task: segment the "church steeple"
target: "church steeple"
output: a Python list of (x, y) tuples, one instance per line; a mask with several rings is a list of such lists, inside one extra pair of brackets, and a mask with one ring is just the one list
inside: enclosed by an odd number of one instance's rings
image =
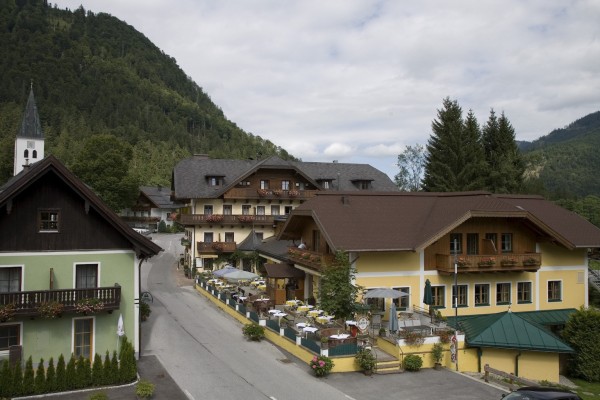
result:
[(34, 96), (32, 84), (31, 87), (20, 129), (16, 136), (14, 158), (14, 175), (17, 175), (25, 166), (38, 161), (44, 158), (44, 137), (38, 112)]

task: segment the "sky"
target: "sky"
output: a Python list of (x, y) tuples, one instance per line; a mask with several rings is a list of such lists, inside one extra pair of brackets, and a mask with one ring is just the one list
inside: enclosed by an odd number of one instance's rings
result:
[(431, 124), (446, 97), (459, 102), (464, 115), (472, 109), (480, 125), (485, 124), (492, 108), (497, 114), (503, 112), (514, 127), (517, 140), (534, 140), (600, 109), (600, 0), (455, 0), (451, 1), (304, 0), (58, 0), (51, 4), (73, 10), (82, 5), (87, 11), (108, 13), (124, 21), (146, 36), (165, 53), (174, 58), (183, 71), (197, 83), (228, 118), (245, 131), (269, 140), (304, 161), (333, 161), (370, 164), (392, 177), (398, 172), (397, 159), (407, 145), (426, 144), (432, 133)]

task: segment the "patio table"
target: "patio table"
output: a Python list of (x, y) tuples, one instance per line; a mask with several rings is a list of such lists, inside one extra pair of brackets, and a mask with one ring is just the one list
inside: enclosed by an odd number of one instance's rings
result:
[(325, 311), (321, 310), (311, 310), (307, 313), (312, 317), (316, 317), (323, 313)]
[(307, 337), (307, 334), (310, 333), (314, 333), (319, 330), (318, 329), (318, 328), (310, 326), (304, 326), (306, 327), (302, 328), (304, 333), (305, 333), (305, 337)]
[(324, 324), (330, 323), (334, 316), (320, 316), (316, 318), (317, 322)]
[(329, 336), (332, 339), (346, 339), (350, 337), (350, 335), (348, 334), (337, 334)]

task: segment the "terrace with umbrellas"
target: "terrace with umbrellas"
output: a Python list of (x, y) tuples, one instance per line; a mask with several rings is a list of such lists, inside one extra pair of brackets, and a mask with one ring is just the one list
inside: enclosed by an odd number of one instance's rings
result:
[[(378, 373), (395, 372), (401, 369), (401, 355), (407, 352), (400, 350), (401, 346), (421, 346), (427, 338), (437, 336), (447, 341), (453, 332), (441, 317), (427, 309), (412, 305), (411, 311), (398, 311), (397, 307), (407, 295), (399, 290), (388, 288), (375, 288), (363, 291), (358, 302), (354, 303), (351, 316), (335, 316), (325, 311), (317, 301), (302, 299), (297, 282), (303, 278), (303, 272), (293, 268), (287, 270), (279, 265), (277, 272), (271, 271), (263, 277), (251, 272), (228, 266), (212, 272), (199, 275), (197, 279), (198, 290), (211, 297), (222, 307), (260, 325), (284, 339), (291, 341), (304, 350), (314, 354), (326, 355), (332, 357), (354, 357), (361, 349), (368, 348), (376, 355)], [(426, 290), (423, 303), (432, 304), (431, 292)], [(388, 305), (389, 312), (378, 312), (381, 301)]]

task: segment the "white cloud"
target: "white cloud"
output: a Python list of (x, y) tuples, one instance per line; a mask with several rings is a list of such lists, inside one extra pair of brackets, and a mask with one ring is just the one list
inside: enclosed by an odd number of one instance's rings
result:
[(404, 2), (388, 0), (334, 0), (248, 1), (182, 0), (175, 5), (164, 0), (103, 0), (57, 0), (59, 7), (77, 8), (80, 3), (93, 12), (108, 12), (134, 26), (177, 62), (207, 93), (229, 118), (244, 130), (268, 139), (304, 160), (329, 160), (335, 157), (346, 162), (368, 162), (392, 176), (396, 173), (395, 160), (406, 144), (426, 143), (431, 131), (431, 123), (446, 96), (456, 99), (465, 111), (472, 108), (481, 125), (488, 119), (490, 108), (504, 112), (515, 128), (518, 140), (532, 140), (600, 108), (600, 75), (597, 65), (600, 54), (600, 3), (592, 0), (565, 2), (553, 0), (473, 2), (469, 0)]

